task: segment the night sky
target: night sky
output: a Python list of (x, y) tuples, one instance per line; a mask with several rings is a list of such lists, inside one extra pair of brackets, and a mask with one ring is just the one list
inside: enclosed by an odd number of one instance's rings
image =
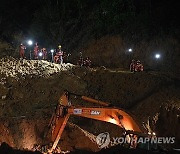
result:
[(5, 28), (9, 24), (10, 24), (14, 25), (14, 30), (21, 30), (26, 33), (28, 32), (29, 25), (30, 25), (33, 18), (33, 15), (36, 10), (40, 8), (43, 4), (43, 0), (1, 0), (0, 11), (1, 20), (0, 25), (1, 29)]

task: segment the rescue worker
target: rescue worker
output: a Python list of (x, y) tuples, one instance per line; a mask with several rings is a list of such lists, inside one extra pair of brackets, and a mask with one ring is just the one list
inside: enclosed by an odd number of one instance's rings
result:
[(67, 61), (67, 53), (65, 52), (63, 52), (63, 60), (65, 64)]
[(89, 67), (91, 67), (91, 61), (89, 57), (87, 57), (84, 62), (84, 66)]
[(26, 46), (25, 46), (21, 43), (19, 52), (20, 54), (20, 58), (25, 58), (25, 52)]
[(131, 73), (132, 72), (135, 72), (136, 62), (134, 59), (131, 61), (130, 68)]
[(80, 57), (77, 63), (77, 65), (81, 66), (82, 67), (84, 63), (83, 57)]
[(135, 67), (135, 71), (140, 72), (144, 70), (142, 63), (139, 61), (141, 60), (137, 60)]
[(63, 51), (61, 49), (61, 45), (58, 46), (59, 49), (58, 50), (59, 54), (60, 58), (59, 56), (60, 60), (60, 64), (64, 63), (63, 62)]
[(43, 60), (46, 60), (47, 58), (47, 52), (46, 48), (43, 48), (42, 50), (43, 56)]
[(71, 55), (72, 54), (68, 53), (66, 58), (67, 64), (69, 62), (69, 58)]
[(60, 59), (60, 57), (59, 52), (57, 52), (54, 57), (54, 61), (55, 63), (59, 63)]
[(69, 52), (66, 56), (66, 63), (69, 63), (69, 58), (71, 55)]
[(81, 68), (84, 64), (84, 60), (82, 54), (82, 52), (78, 53), (80, 54), (79, 61), (78, 59), (77, 65), (81, 66)]
[(36, 41), (34, 48), (34, 59), (38, 59), (38, 55), (39, 49), (38, 43)]
[(63, 51), (61, 49), (61, 45), (59, 45), (58, 48), (56, 55), (54, 57), (54, 61), (55, 63), (59, 63), (62, 64), (63, 62)]

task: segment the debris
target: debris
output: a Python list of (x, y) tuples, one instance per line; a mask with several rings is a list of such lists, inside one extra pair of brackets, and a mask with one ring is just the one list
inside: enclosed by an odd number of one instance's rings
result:
[[(0, 60), (0, 74), (4, 74), (8, 77), (13, 77), (17, 79), (23, 77), (24, 77), (27, 75), (34, 75), (44, 77), (48, 77), (55, 73), (58, 73), (62, 71), (66, 71), (71, 69), (75, 66), (74, 65), (69, 63), (65, 64), (55, 64), (47, 61), (41, 60), (30, 60), (20, 59), (20, 60), (12, 58), (8, 59), (9, 58), (3, 58), (1, 59)], [(2, 78), (0, 84), (4, 84), (3, 80)]]
[(6, 99), (6, 95), (4, 95), (3, 97), (2, 95), (2, 100)]

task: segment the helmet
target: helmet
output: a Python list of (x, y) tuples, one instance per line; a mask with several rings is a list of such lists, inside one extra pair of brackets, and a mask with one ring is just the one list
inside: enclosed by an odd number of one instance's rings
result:
[(59, 45), (58, 48), (61, 48), (61, 45)]
[(140, 63), (140, 60), (137, 60), (137, 63)]

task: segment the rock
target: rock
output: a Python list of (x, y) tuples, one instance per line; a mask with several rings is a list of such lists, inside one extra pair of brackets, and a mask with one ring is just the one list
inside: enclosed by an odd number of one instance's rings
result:
[(1, 97), (3, 101), (5, 98), (6, 100), (6, 95), (5, 95)]

